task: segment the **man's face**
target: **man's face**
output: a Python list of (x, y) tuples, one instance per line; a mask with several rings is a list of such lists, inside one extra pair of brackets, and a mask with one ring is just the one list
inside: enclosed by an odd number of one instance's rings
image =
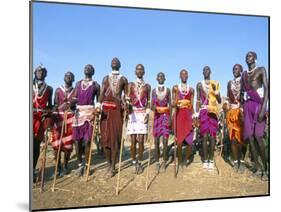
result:
[(138, 78), (142, 78), (144, 74), (144, 70), (143, 66), (139, 65), (136, 67), (135, 73)]
[(180, 73), (180, 78), (183, 83), (186, 83), (188, 78), (188, 72), (186, 70), (182, 70)]
[(255, 55), (251, 52), (249, 52), (246, 56), (246, 62), (248, 65), (251, 64), (255, 63), (256, 57), (255, 59)]
[(118, 60), (114, 59), (113, 59), (111, 63), (111, 66), (113, 70), (119, 70), (120, 68), (120, 62)]
[(241, 71), (242, 71), (240, 67), (237, 65), (236, 64), (233, 68), (233, 74), (235, 78), (242, 76), (241, 75)]
[(64, 80), (66, 84), (70, 84), (74, 81), (73, 77), (70, 73), (66, 73), (64, 77)]
[(43, 69), (39, 69), (35, 71), (35, 78), (39, 80), (44, 80), (46, 76), (46, 74), (44, 70)]
[(93, 76), (94, 74), (94, 70), (91, 68), (87, 66), (84, 68), (84, 74), (88, 76)]
[(205, 78), (209, 78), (211, 73), (211, 71), (209, 67), (208, 66), (204, 67), (203, 72), (204, 79)]
[(159, 84), (164, 84), (165, 80), (165, 75), (163, 73), (159, 73), (157, 76), (157, 80)]

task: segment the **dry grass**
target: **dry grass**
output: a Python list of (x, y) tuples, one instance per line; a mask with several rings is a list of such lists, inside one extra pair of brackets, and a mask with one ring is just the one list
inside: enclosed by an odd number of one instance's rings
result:
[[(119, 196), (115, 196), (116, 176), (108, 180), (104, 178), (105, 168), (105, 161), (104, 157), (99, 155), (95, 152), (93, 156), (93, 166), (94, 172), (91, 174), (89, 182), (85, 182), (85, 178), (79, 178), (75, 176), (74, 171), (69, 175), (58, 179), (55, 192), (51, 192), (52, 180), (50, 176), (53, 172), (52, 154), (49, 148), (48, 157), (46, 172), (47, 172), (47, 178), (45, 186), (46, 191), (43, 193), (39, 193), (39, 185), (34, 185), (33, 192), (33, 209), (67, 207), (73, 207), (97, 205), (124, 204), (128, 203), (162, 201), (184, 200), (208, 198), (241, 196), (256, 195), (264, 195), (268, 193), (268, 183), (254, 177), (248, 171), (242, 174), (235, 173), (232, 168), (217, 155), (215, 159), (218, 171), (211, 172), (207, 170), (203, 170), (199, 155), (195, 156), (194, 162), (189, 165), (183, 172), (179, 171), (177, 178), (174, 178), (174, 168), (172, 164), (169, 165), (165, 173), (155, 174), (155, 163), (151, 164), (149, 177), (150, 186), (147, 192), (145, 189), (146, 170), (140, 175), (136, 175), (131, 172), (129, 154), (129, 143), (125, 143), (125, 160), (122, 164), (121, 178), (120, 183), (120, 192)], [(75, 159), (70, 160), (70, 168), (75, 169), (77, 165)], [(147, 158), (147, 150), (144, 157)]]

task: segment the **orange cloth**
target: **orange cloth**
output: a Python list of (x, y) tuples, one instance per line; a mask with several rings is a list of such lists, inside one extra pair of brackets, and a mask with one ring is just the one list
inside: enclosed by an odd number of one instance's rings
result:
[(226, 116), (227, 126), (228, 127), (230, 140), (236, 139), (234, 140), (238, 141), (240, 144), (244, 144), (242, 139), (243, 131), (242, 133), (243, 128), (242, 123), (242, 115), (243, 115), (240, 109), (238, 108), (234, 108), (236, 109), (231, 109), (228, 111)]
[(168, 113), (169, 111), (169, 107), (156, 107), (156, 112), (159, 113)]

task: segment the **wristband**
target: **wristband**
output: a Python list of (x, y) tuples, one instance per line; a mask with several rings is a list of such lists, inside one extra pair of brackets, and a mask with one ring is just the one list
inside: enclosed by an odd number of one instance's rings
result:
[(146, 114), (149, 114), (151, 110), (152, 109), (148, 108), (146, 110)]
[(101, 108), (101, 103), (99, 102), (97, 102), (95, 106), (95, 108)]

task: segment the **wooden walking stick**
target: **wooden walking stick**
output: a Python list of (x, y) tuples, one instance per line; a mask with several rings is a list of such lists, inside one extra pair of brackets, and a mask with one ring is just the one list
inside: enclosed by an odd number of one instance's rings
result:
[(152, 121), (150, 131), (151, 129), (150, 137), (148, 138), (149, 142), (149, 151), (148, 164), (146, 176), (146, 184), (145, 188), (147, 192), (148, 189), (148, 185), (149, 171), (151, 156), (151, 143), (154, 143), (150, 141), (153, 140), (154, 140), (153, 130), (154, 128), (154, 112), (152, 112), (153, 116), (152, 114)]
[(48, 132), (49, 134), (49, 130), (48, 128), (45, 132), (43, 151), (43, 157), (41, 161), (42, 161), (41, 164), (40, 173), (41, 171), (40, 182), (41, 180), (40, 185), (40, 192), (43, 192), (44, 190), (44, 184), (45, 172), (46, 158), (47, 148), (49, 139)]
[(56, 191), (55, 190), (56, 178), (57, 177), (58, 165), (61, 151), (62, 139), (64, 132), (65, 128), (66, 130), (67, 116), (67, 110), (65, 110), (64, 113), (62, 125), (60, 137), (59, 142), (59, 147), (57, 152), (56, 159), (55, 170), (53, 183), (52, 188), (52, 192)]
[(89, 178), (90, 166), (91, 164), (92, 150), (94, 139), (96, 135), (96, 127), (98, 119), (95, 115), (93, 128), (92, 133), (92, 135), (90, 143), (90, 146), (88, 160), (86, 174), (86, 182), (88, 182)]
[(119, 189), (120, 177), (121, 166), (122, 160), (122, 154), (125, 137), (126, 122), (127, 114), (126, 108), (124, 112), (123, 123), (122, 135), (121, 144), (119, 156), (118, 172), (117, 180), (116, 191), (116, 195), (120, 194), (119, 193)]

